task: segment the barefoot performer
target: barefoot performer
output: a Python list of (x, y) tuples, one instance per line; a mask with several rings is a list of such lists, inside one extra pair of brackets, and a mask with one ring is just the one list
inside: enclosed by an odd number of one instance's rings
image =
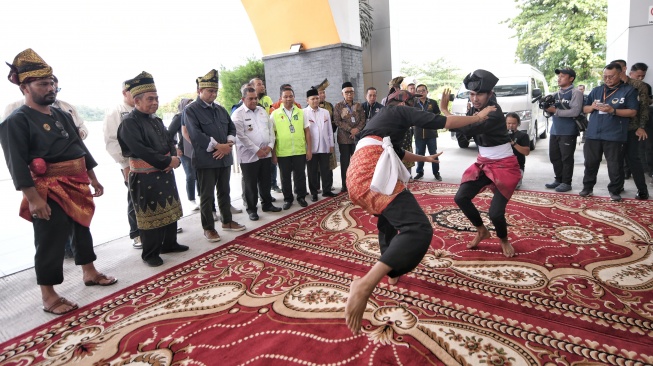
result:
[[(405, 188), (410, 175), (400, 160), (416, 162), (438, 163), (438, 157), (441, 153), (428, 156), (423, 156), (404, 151), (401, 147), (406, 131), (413, 126), (432, 129), (455, 128), (485, 120), (490, 112), (495, 111), (495, 107), (489, 107), (473, 116), (456, 116), (446, 117), (418, 110), (412, 107), (415, 95), (401, 89), (388, 96), (386, 107), (380, 110), (361, 132), (361, 139), (352, 158), (347, 174), (347, 185), (352, 202), (360, 206), (368, 212), (378, 217), (377, 227), (379, 231), (378, 239), (381, 253), (381, 258), (365, 276), (352, 282), (345, 310), (346, 324), (355, 335), (360, 331), (361, 323), (367, 302), (375, 287), (385, 275), (389, 275), (391, 284), (397, 283), (399, 277), (415, 268), (425, 255), (430, 244), (433, 233), (429, 220), (411, 193)], [(449, 100), (449, 90), (444, 90), (443, 99)]]
[[(498, 81), (497, 77), (488, 71), (479, 69), (465, 77), (464, 82), (465, 87), (470, 91), (470, 99), (472, 106), (467, 114), (474, 115), (488, 106), (495, 106), (496, 110), (488, 115), (488, 120), (481, 124), (473, 124), (457, 130), (468, 136), (473, 136), (479, 150), (477, 161), (464, 172), (461, 184), (454, 199), (456, 203), (477, 230), (477, 234), (473, 241), (467, 244), (467, 248), (475, 248), (482, 240), (490, 238), (490, 234), (472, 200), (478, 193), (487, 187), (492, 188), (494, 195), (489, 210), (489, 216), (495, 228), (497, 236), (500, 240), (503, 253), (506, 257), (512, 257), (515, 252), (508, 239), (505, 211), (508, 202), (520, 180), (521, 174), (518, 161), (512, 150), (512, 142), (508, 133), (504, 116), (500, 107), (497, 103), (492, 90)], [(449, 111), (443, 110), (444, 115), (450, 115)]]
[[(31, 49), (27, 49), (17, 55), (10, 66), (9, 81), (19, 86), (25, 97), (25, 104), (11, 113), (0, 125), (0, 141), (15, 188), (23, 192), (19, 215), (32, 223), (34, 232), (36, 282), (40, 287), (44, 312), (61, 315), (78, 309), (77, 304), (61, 296), (53, 288), (64, 281), (63, 263), (66, 243), (71, 242), (75, 256), (75, 265), (81, 265), (85, 286), (108, 286), (116, 283), (117, 279), (98, 272), (94, 265), (96, 258), (93, 247), (93, 241), (89, 227), (95, 210), (93, 198), (103, 195), (103, 187), (98, 181), (93, 170), (97, 164), (80, 138), (71, 115), (57, 108), (50, 108), (56, 98), (56, 89), (52, 68)], [(92, 194), (89, 184), (95, 189)]]

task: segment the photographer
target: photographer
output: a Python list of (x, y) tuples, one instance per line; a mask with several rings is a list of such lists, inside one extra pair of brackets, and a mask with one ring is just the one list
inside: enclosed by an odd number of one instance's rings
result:
[(557, 69), (554, 71), (558, 76), (557, 82), (560, 89), (554, 96), (556, 103), (545, 110), (552, 115), (552, 125), (550, 130), (549, 151), (549, 157), (553, 167), (555, 179), (552, 183), (545, 184), (546, 188), (554, 189), (558, 192), (566, 192), (572, 189), (572, 182), (574, 163), (574, 155), (576, 147), (577, 138), (579, 134), (574, 118), (582, 113), (583, 101), (583, 96), (582, 92), (574, 87), (573, 82), (575, 80), (576, 74), (574, 70), (569, 68)]
[(528, 135), (518, 129), (521, 123), (519, 116), (513, 112), (506, 113), (506, 124), (511, 142), (512, 150), (518, 161), (521, 173), (521, 178), (518, 183), (516, 189), (520, 188), (522, 183), (525, 167), (525, 156), (530, 155), (530, 143)]

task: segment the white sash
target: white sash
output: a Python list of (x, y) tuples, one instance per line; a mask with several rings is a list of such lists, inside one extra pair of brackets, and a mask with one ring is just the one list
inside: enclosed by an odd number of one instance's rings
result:
[(383, 146), (384, 150), (377, 163), (371, 183), (370, 190), (387, 195), (392, 195), (398, 179), (406, 185), (410, 177), (410, 174), (394, 150), (390, 137), (384, 137), (382, 142), (370, 137), (365, 137), (359, 141), (355, 150), (368, 146)]

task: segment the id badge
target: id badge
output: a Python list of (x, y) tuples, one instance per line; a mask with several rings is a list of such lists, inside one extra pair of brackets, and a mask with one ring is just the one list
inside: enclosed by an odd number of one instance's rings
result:
[(351, 123), (354, 124), (356, 123), (355, 117), (351, 117)]
[(295, 129), (293, 125), (291, 123), (290, 125), (290, 133), (295, 133)]

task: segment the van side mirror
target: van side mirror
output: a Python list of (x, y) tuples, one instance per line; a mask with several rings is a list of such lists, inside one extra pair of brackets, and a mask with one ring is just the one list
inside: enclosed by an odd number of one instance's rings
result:
[(532, 92), (532, 96), (533, 98), (537, 98), (542, 96), (542, 92), (541, 89), (537, 88), (534, 88)]
[(455, 94), (451, 93), (449, 96), (449, 101), (452, 102), (453, 102), (455, 98)]

